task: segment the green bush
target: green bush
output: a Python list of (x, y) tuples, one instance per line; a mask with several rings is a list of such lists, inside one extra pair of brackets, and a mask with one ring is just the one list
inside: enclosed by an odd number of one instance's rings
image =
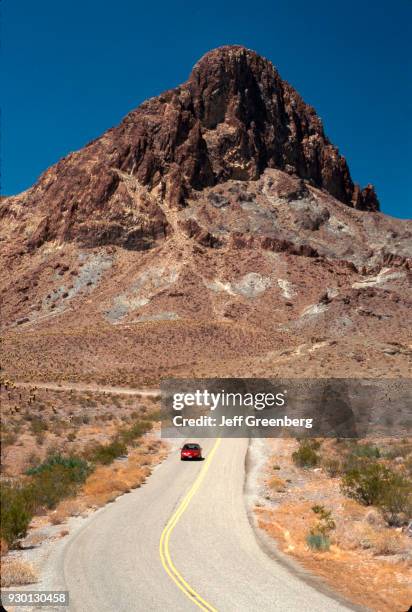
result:
[(319, 464), (320, 460), (320, 455), (315, 451), (320, 448), (320, 443), (315, 440), (302, 440), (299, 442), (299, 446), (298, 450), (293, 453), (292, 456), (293, 461), (297, 466), (309, 468), (314, 467)]
[(392, 472), (387, 467), (375, 462), (367, 462), (359, 463), (355, 466), (347, 469), (342, 479), (341, 488), (344, 494), (364, 505), (378, 505), (388, 484)]
[(412, 518), (412, 481), (398, 473), (392, 473), (387, 486), (382, 495), (379, 505), (382, 510), (389, 525), (397, 526), (408, 523)]
[(55, 507), (60, 500), (75, 494), (79, 485), (83, 483), (91, 471), (91, 466), (83, 459), (79, 457), (73, 456), (66, 457), (59, 454), (54, 454), (47, 457), (45, 461), (38, 465), (27, 470), (26, 474), (32, 477), (30, 488), (31, 503), (35, 511), (43, 507), (51, 508)]
[(26, 473), (27, 475), (36, 476), (45, 472), (53, 471), (57, 466), (61, 466), (67, 470), (67, 475), (71, 482), (82, 483), (85, 481), (91, 470), (90, 466), (86, 460), (76, 456), (70, 456), (66, 457), (59, 454), (51, 454), (38, 466), (30, 468)]
[(330, 541), (329, 536), (330, 532), (336, 528), (336, 524), (331, 515), (331, 511), (325, 509), (324, 505), (314, 505), (311, 510), (318, 516), (318, 521), (307, 536), (306, 541), (310, 548), (316, 550), (329, 550), (330, 546)]
[(48, 430), (48, 426), (46, 422), (41, 419), (37, 418), (33, 418), (30, 424), (30, 428), (33, 434), (36, 435), (41, 434)]
[(306, 538), (306, 541), (308, 545), (312, 550), (325, 551), (329, 550), (330, 546), (330, 539), (326, 536), (319, 534), (314, 534), (310, 533)]
[(71, 496), (75, 494), (78, 487), (76, 482), (72, 480), (71, 476), (70, 469), (60, 465), (56, 465), (51, 469), (40, 472), (33, 478), (32, 495), (32, 501), (35, 511), (39, 511), (40, 509), (45, 507), (52, 510), (63, 498)]
[(18, 539), (26, 535), (28, 526), (33, 516), (33, 507), (31, 499), (31, 495), (29, 487), (14, 483), (2, 482), (0, 492), (1, 514), (1, 524), (0, 529), (1, 539), (5, 540), (9, 547), (13, 547)]
[(110, 443), (106, 445), (100, 444), (95, 446), (92, 450), (90, 454), (90, 460), (94, 463), (98, 463), (106, 465), (110, 464), (117, 458), (123, 455), (127, 455), (127, 445), (122, 441), (117, 439)]
[(397, 524), (400, 515), (404, 513), (405, 519), (411, 517), (412, 499), (412, 484), (410, 480), (402, 475), (377, 462), (366, 461), (347, 471), (344, 476), (341, 483), (342, 491), (348, 496), (365, 505), (374, 505), (378, 507), (385, 513), (390, 524)]
[(153, 412), (151, 412), (147, 415), (144, 417), (152, 421), (162, 421), (162, 420), (167, 418), (167, 414), (166, 410), (162, 409), (160, 409)]
[(351, 454), (355, 457), (363, 457), (371, 459), (376, 458), (376, 459), (381, 457), (380, 449), (377, 446), (369, 444), (359, 444), (353, 449)]
[(318, 522), (315, 526), (311, 531), (311, 533), (316, 534), (328, 535), (330, 532), (336, 528), (335, 522), (332, 517), (331, 511), (325, 509), (324, 505), (317, 505), (312, 506), (312, 511), (316, 514), (318, 518)]
[(145, 421), (138, 421), (129, 428), (120, 431), (119, 435), (121, 439), (125, 444), (129, 444), (136, 440), (149, 431), (152, 427), (152, 423)]

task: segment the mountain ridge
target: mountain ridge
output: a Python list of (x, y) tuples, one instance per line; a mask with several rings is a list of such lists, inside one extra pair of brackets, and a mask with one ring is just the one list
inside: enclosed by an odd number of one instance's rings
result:
[[(209, 52), (196, 63), (187, 82), (150, 99), (128, 114), (118, 126), (110, 129), (80, 150), (68, 155), (44, 173), (33, 187), (19, 196), (3, 199), (2, 214), (7, 214), (7, 205), (22, 201), (38, 208), (41, 217), (28, 242), (28, 248), (36, 248), (46, 241), (56, 239), (82, 241), (86, 229), (85, 244), (121, 243), (130, 248), (141, 248), (143, 244), (162, 236), (171, 229), (161, 210), (150, 196), (155, 189), (157, 198), (173, 207), (183, 208), (192, 193), (228, 180), (257, 180), (267, 168), (276, 168), (303, 179), (356, 209), (379, 211), (379, 203), (372, 185), (361, 188), (352, 181), (346, 161), (325, 136), (321, 120), (314, 111), (287, 82), (282, 80), (271, 63), (254, 52), (239, 46), (225, 46)], [(137, 206), (118, 173), (127, 173), (148, 189), (149, 195), (139, 208), (137, 219), (126, 210)], [(84, 222), (92, 215), (113, 226), (112, 231), (96, 227), (83, 227)]]
[(237, 47), (222, 47), (205, 55), (195, 66), (187, 83), (145, 102), (126, 116), (122, 123), (48, 169), (33, 187), (17, 196), (3, 199), (0, 208), (0, 261), (7, 272), (0, 280), (4, 337), (3, 367), (13, 379), (97, 381), (114, 384), (157, 384), (162, 376), (265, 376), (301, 374), (311, 376), (391, 376), (410, 373), (410, 340), (404, 337), (411, 310), (412, 223), (381, 214), (374, 189), (354, 186), (345, 160), (325, 136), (320, 118), (278, 74), (272, 64), (252, 51)]

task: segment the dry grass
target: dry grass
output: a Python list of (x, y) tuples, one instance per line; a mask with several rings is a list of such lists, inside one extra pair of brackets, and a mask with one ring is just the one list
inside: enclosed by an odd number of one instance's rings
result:
[(281, 478), (275, 476), (269, 479), (268, 483), (269, 487), (274, 491), (278, 492), (282, 492), (285, 491), (286, 487), (286, 482)]
[(335, 541), (342, 549), (351, 550), (355, 550), (359, 549), (368, 550), (375, 555), (400, 555), (407, 554), (412, 548), (410, 540), (406, 535), (389, 528), (378, 526), (374, 526), (367, 522), (363, 521), (353, 523), (350, 529), (341, 526), (339, 530), (335, 535)]
[[(401, 555), (411, 551), (411, 543), (408, 537), (401, 533), (388, 529), (386, 529), (379, 533), (375, 533), (375, 538), (374, 536), (372, 547), (376, 555)], [(412, 562), (411, 558), (409, 562)]]
[(36, 572), (30, 564), (19, 559), (15, 559), (3, 559), (1, 565), (1, 586), (3, 587), (18, 586), (30, 584), (37, 582), (38, 577)]
[(128, 461), (126, 465), (117, 467), (107, 466), (98, 467), (90, 476), (83, 487), (81, 495), (89, 507), (98, 507), (110, 502), (120, 495), (140, 486), (145, 480), (150, 473), (150, 469), (136, 465)]
[(50, 515), (50, 521), (55, 525), (63, 523), (68, 517), (82, 514), (91, 508), (97, 508), (114, 501), (118, 496), (141, 486), (150, 474), (154, 465), (161, 461), (166, 455), (165, 445), (161, 441), (148, 436), (138, 448), (130, 451), (126, 461), (116, 462), (107, 466), (99, 466), (90, 474), (76, 498), (62, 501)]
[(49, 517), (52, 524), (57, 525), (65, 522), (68, 517), (77, 516), (81, 515), (86, 509), (86, 504), (80, 500), (76, 499), (67, 499), (60, 502), (55, 510), (51, 513)]
[(0, 557), (6, 555), (9, 549), (7, 542), (5, 540), (1, 539), (0, 542)]

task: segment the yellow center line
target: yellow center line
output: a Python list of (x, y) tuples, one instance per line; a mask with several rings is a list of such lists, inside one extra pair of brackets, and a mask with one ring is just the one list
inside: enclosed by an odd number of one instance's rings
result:
[(162, 566), (181, 591), (195, 604), (204, 611), (209, 612), (217, 612), (217, 610), (197, 593), (194, 588), (189, 585), (177, 569), (172, 561), (169, 548), (170, 537), (174, 529), (181, 517), (188, 507), (192, 499), (198, 490), (208, 470), (214, 455), (222, 439), (218, 438), (215, 442), (197, 477), (189, 490), (167, 523), (161, 535), (159, 546), (159, 550)]

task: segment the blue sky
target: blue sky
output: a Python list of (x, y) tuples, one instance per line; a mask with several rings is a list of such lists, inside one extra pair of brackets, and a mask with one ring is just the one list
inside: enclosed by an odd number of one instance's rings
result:
[(32, 185), (43, 170), (71, 151), (79, 148), (119, 121), (142, 101), (186, 80), (193, 64), (207, 51), (223, 44), (244, 44), (272, 60), (283, 78), (291, 83), (322, 117), (326, 133), (346, 157), (354, 180), (362, 184), (375, 183), (383, 212), (401, 217), (412, 217), (411, 175), (412, 57), (412, 2), (408, 0), (347, 0), (343, 2), (320, 0), (245, 1), (141, 2), (134, 0), (73, 0), (66, 2), (51, 0), (3, 0), (2, 7), (3, 99), (2, 104), (2, 193), (17, 193)]

